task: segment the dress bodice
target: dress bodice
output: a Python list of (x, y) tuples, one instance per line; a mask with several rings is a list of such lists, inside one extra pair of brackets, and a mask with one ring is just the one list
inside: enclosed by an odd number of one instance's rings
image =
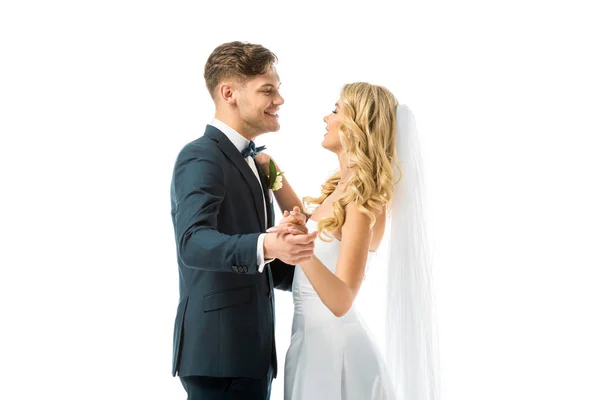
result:
[[(295, 269), (293, 285), (293, 297), (296, 314), (303, 315), (306, 307), (310, 304), (311, 311), (309, 316), (312, 318), (320, 315), (324, 318), (336, 318), (330, 310), (324, 305), (300, 266)], [(339, 257), (341, 242), (334, 238), (330, 241), (325, 241), (317, 237), (315, 244), (314, 254), (331, 272), (335, 274), (337, 262)], [(309, 232), (317, 230), (318, 223), (310, 218), (306, 224)], [(354, 305), (344, 318), (349, 319), (355, 314)], [(374, 254), (374, 252), (369, 252), (367, 260), (367, 269)]]

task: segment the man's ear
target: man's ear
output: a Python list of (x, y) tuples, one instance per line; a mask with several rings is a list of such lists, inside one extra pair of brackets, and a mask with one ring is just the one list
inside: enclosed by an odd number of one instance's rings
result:
[(237, 104), (237, 94), (233, 82), (225, 82), (219, 85), (219, 96), (225, 103), (233, 105)]

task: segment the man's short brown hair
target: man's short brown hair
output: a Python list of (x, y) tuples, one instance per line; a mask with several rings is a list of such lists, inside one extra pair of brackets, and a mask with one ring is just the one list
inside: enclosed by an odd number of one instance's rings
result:
[(204, 76), (208, 90), (213, 98), (215, 97), (215, 90), (220, 82), (227, 79), (237, 79), (243, 82), (250, 77), (266, 73), (272, 65), (278, 61), (276, 55), (261, 45), (237, 41), (225, 43), (215, 48), (209, 57), (205, 65)]

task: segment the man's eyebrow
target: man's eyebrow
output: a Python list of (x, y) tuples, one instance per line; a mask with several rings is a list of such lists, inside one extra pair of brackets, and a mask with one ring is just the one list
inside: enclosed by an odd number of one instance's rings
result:
[[(272, 84), (270, 83), (266, 83), (262, 85), (261, 84), (260, 88), (272, 87), (276, 87)], [(282, 86), (281, 85), (281, 84), (280, 82), (278, 87)]]

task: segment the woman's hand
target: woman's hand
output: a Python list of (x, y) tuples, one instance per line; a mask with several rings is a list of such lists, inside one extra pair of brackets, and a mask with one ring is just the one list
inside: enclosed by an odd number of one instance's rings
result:
[(269, 173), (269, 164), (271, 160), (271, 157), (267, 154), (264, 152), (260, 152), (262, 153), (257, 154), (254, 159), (260, 167), (264, 172), (264, 173), (268, 175)]
[(267, 232), (270, 233), (288, 233), (293, 235), (306, 234), (308, 233), (308, 229), (306, 226), (306, 216), (302, 214), (299, 207), (294, 207), (293, 212), (284, 211), (283, 218), (279, 225), (268, 229)]

